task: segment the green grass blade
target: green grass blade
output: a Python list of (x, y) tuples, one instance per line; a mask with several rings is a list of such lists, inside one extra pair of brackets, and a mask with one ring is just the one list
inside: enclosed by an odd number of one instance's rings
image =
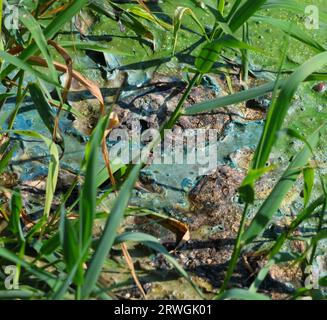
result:
[(323, 287), (327, 287), (327, 276), (325, 276), (319, 279), (319, 285)]
[[(243, 243), (248, 243), (250, 242), (262, 233), (269, 222), (277, 211), (286, 195), (289, 191), (302, 171), (302, 168), (307, 164), (308, 160), (312, 154), (310, 149), (306, 144), (301, 151), (293, 160), (285, 171), (281, 178), (275, 186), (272, 191), (261, 206), (257, 213), (251, 222), (249, 226), (242, 235), (241, 239)], [(308, 140), (313, 149), (317, 145), (319, 138), (319, 134), (320, 130), (318, 130)]]
[(124, 183), (115, 202), (105, 226), (103, 233), (100, 239), (99, 244), (92, 258), (88, 269), (85, 276), (85, 281), (82, 287), (82, 295), (81, 295), (83, 299), (87, 298), (91, 293), (94, 287), (102, 269), (103, 264), (114, 242), (117, 233), (117, 229), (119, 226), (123, 217), (129, 201), (133, 188), (138, 176), (141, 166), (140, 164), (134, 166), (127, 179)]
[(192, 18), (199, 27), (200, 28), (203, 35), (208, 39), (207, 36), (205, 29), (194, 13), (190, 8), (186, 7), (178, 6), (180, 7), (177, 7), (174, 14), (173, 23), (173, 54), (175, 54), (175, 51), (177, 43), (177, 39), (178, 33), (181, 27), (183, 16), (187, 14), (188, 15)]
[(264, 174), (274, 169), (274, 166), (270, 166), (268, 167), (257, 169), (251, 169), (249, 170), (247, 175), (244, 179), (241, 185), (238, 190), (240, 195), (244, 202), (249, 203), (253, 203), (255, 199), (254, 182)]
[(24, 290), (0, 290), (0, 300), (2, 299), (6, 300), (17, 299), (31, 299), (36, 298), (41, 299), (44, 294), (42, 293)]
[[(193, 115), (204, 112), (209, 112), (214, 110), (220, 108), (235, 104), (262, 96), (274, 90), (276, 82), (269, 82), (269, 83), (256, 87), (252, 88), (248, 90), (239, 92), (231, 95), (220, 97), (219, 98), (195, 104), (187, 108), (183, 113), (185, 115)], [(281, 80), (278, 84), (279, 88), (285, 82)]]
[(25, 240), (21, 224), (20, 218), (23, 207), (22, 200), (22, 198), (19, 190), (14, 190), (11, 200), (11, 212), (10, 219), (8, 225), (8, 229), (17, 237), (20, 242), (25, 242)]
[(40, 249), (40, 255), (48, 255), (52, 253), (59, 247), (61, 243), (59, 233), (58, 231), (56, 234), (51, 237), (51, 238), (45, 241)]
[(4, 101), (2, 100), (9, 98), (7, 97), (11, 97), (15, 94), (11, 93), (4, 93), (0, 94), (0, 102)]
[[(44, 36), (43, 32), (40, 26), (31, 13), (27, 12), (26, 10), (22, 10), (20, 13), (19, 18), (20, 20), (24, 25), (30, 32), (31, 35), (41, 52), (47, 63), (49, 70), (50, 76), (56, 83), (58, 80), (58, 74), (53, 63), (53, 58), (51, 57), (51, 53), (49, 52), (48, 47), (47, 41)], [(59, 86), (59, 81), (58, 84)]]
[(48, 175), (46, 185), (46, 195), (44, 207), (44, 215), (48, 218), (51, 208), (51, 206), (54, 195), (56, 188), (58, 178), (59, 166), (59, 159), (58, 150), (54, 142), (51, 140), (38, 133), (33, 131), (23, 130), (15, 130), (11, 131), (7, 131), (20, 135), (24, 135), (43, 140), (49, 149), (50, 156), (50, 160), (48, 170)]
[(220, 12), (216, 9), (208, 5), (206, 6), (211, 13), (212, 13), (215, 18), (215, 29), (213, 35), (215, 35), (216, 31), (219, 27), (223, 30), (225, 34), (229, 35), (233, 35), (233, 31), (230, 28), (227, 21)]
[[(19, 58), (7, 53), (8, 52), (0, 51), (0, 58), (10, 63), (16, 67), (29, 73), (37, 78), (41, 79), (57, 87), (61, 87), (57, 80), (55, 81), (44, 73), (42, 73), (35, 69), (31, 67), (31, 65), (27, 62), (25, 62)], [(5, 70), (3, 71), (2, 71), (0, 76), (2, 80), (5, 76)]]
[(99, 148), (104, 132), (107, 127), (108, 120), (108, 116), (100, 120), (97, 126), (94, 130), (91, 137), (90, 142), (86, 145), (85, 157), (82, 166), (83, 168), (85, 165), (85, 179), (84, 184), (82, 188), (80, 200), (80, 209), (79, 213), (80, 217), (80, 246), (83, 247), (87, 244), (92, 236), (92, 231), (96, 208), (96, 199), (97, 191), (96, 178), (98, 163), (98, 152)]
[[(324, 196), (320, 196), (319, 198), (314, 201), (308, 206), (301, 210), (288, 228), (279, 236), (270, 252), (269, 257), (272, 258), (278, 253), (289, 236), (306, 220), (312, 217), (314, 213), (324, 210), (320, 207), (324, 205), (325, 201), (325, 197)], [(317, 208), (318, 208), (320, 209), (318, 211)]]
[(305, 207), (308, 203), (313, 190), (314, 182), (315, 172), (314, 168), (307, 166), (309, 167), (304, 168), (303, 172), (304, 182), (304, 205)]
[(220, 13), (222, 15), (224, 14), (225, 4), (225, 0), (218, 0), (218, 5), (217, 9)]
[(257, 0), (255, 1), (251, 0), (247, 0), (242, 6), (238, 8), (238, 9), (233, 15), (229, 24), (230, 28), (233, 32), (237, 31), (248, 19), (252, 17), (254, 13), (258, 11), (265, 3), (268, 0)]
[[(64, 10), (59, 13), (44, 30), (44, 35), (46, 39), (50, 39), (54, 37), (62, 28), (65, 24), (71, 20), (82, 8), (88, 5), (89, 0), (80, 0), (76, 1), (72, 1), (70, 5)], [(33, 43), (27, 47), (19, 56), (19, 60), (24, 61), (33, 55), (37, 54), (38, 50), (38, 47), (36, 43)], [(6, 69), (1, 72), (0, 79), (1, 81), (12, 72), (16, 68), (12, 61), (9, 61), (12, 65), (7, 66)]]
[(314, 72), (318, 70), (322, 67), (327, 64), (327, 52), (323, 52), (310, 59), (298, 68), (287, 80), (282, 86), (281, 92), (278, 97), (270, 107), (264, 129), (258, 146), (254, 156), (252, 168), (257, 169), (265, 166), (273, 145), (277, 138), (277, 133), (281, 128), (288, 109), (292, 99), (300, 83), (302, 82)]
[(69, 287), (74, 279), (74, 277), (76, 278), (75, 274), (78, 274), (79, 270), (90, 245), (91, 241), (86, 244), (86, 245), (83, 250), (81, 250), (80, 254), (71, 267), (69, 273), (68, 273), (66, 278), (58, 288), (53, 294), (51, 298), (51, 299), (55, 300), (59, 300), (62, 299), (66, 292), (68, 291)]
[(2, 0), (0, 0), (0, 40), (2, 43), (2, 19), (3, 9), (3, 5)]
[(252, 284), (249, 290), (251, 293), (255, 293), (259, 288), (261, 284), (267, 275), (271, 267), (282, 263), (289, 263), (289, 262), (297, 260), (301, 255), (299, 254), (285, 253), (281, 252), (283, 253), (278, 253), (272, 258), (267, 262), (265, 266), (261, 268), (255, 280)]
[(302, 210), (292, 222), (290, 226), (280, 235), (274, 244), (269, 255), (269, 260), (265, 266), (260, 270), (256, 278), (253, 282), (249, 289), (250, 291), (254, 292), (258, 290), (262, 282), (267, 275), (270, 269), (279, 259), (274, 256), (278, 255), (283, 245), (287, 239), (289, 235), (293, 233), (297, 229), (301, 223), (307, 219), (312, 216), (316, 209), (324, 204), (324, 197), (320, 197), (312, 203), (307, 207)]
[(20, 264), (22, 268), (23, 268), (30, 273), (36, 276), (39, 280), (43, 281), (49, 285), (50, 287), (54, 287), (57, 283), (60, 280), (55, 276), (50, 273), (38, 268), (22, 259), (7, 249), (5, 248), (1, 248), (0, 246), (0, 257), (1, 257), (15, 264)]
[[(66, 218), (64, 208), (61, 208), (60, 226), (59, 231), (61, 241), (61, 245), (63, 249), (64, 260), (66, 265), (66, 269), (67, 273), (71, 272), (79, 257), (80, 251), (79, 247), (77, 234), (76, 229), (74, 223), (70, 220)], [(83, 270), (81, 265), (77, 270), (77, 272), (73, 282), (77, 285), (81, 285), (83, 281)]]
[[(4, 49), (3, 45), (2, 32), (2, 26), (3, 10), (3, 2), (4, 1), (0, 0), (0, 50), (3, 50)], [(0, 70), (2, 66), (2, 59), (0, 59)]]
[(242, 3), (243, 0), (235, 0), (233, 5), (230, 10), (228, 14), (227, 20), (230, 21), (231, 21), (231, 18), (232, 20), (234, 14), (235, 14)]
[(204, 45), (202, 49), (195, 62), (195, 66), (200, 73), (204, 74), (209, 72), (212, 68), (214, 64), (218, 61), (221, 51), (224, 47), (238, 49), (247, 49), (256, 51), (260, 51), (260, 50), (239, 40), (234, 37), (230, 35), (226, 35), (215, 40)]
[[(29, 88), (30, 96), (43, 122), (49, 131), (52, 137), (54, 131), (55, 125), (55, 116), (53, 113), (52, 109), (39, 85), (36, 83), (30, 83), (28, 87)], [(64, 142), (59, 126), (56, 130), (56, 134), (55, 141), (60, 146), (63, 151), (64, 149)]]
[(8, 165), (12, 157), (18, 146), (18, 144), (14, 144), (14, 146), (7, 152), (3, 155), (2, 156), (0, 160), (0, 174), (3, 173), (4, 170), (8, 168)]
[(310, 243), (310, 247), (316, 246), (318, 242), (322, 240), (327, 239), (327, 229), (324, 229), (320, 231), (312, 238)]
[(271, 299), (267, 296), (262, 294), (257, 293), (253, 293), (247, 290), (243, 289), (233, 289), (226, 291), (215, 299), (224, 300), (232, 300), (230, 299), (237, 300), (269, 300)]
[(162, 20), (158, 18), (149, 11), (148, 11), (144, 9), (140, 6), (135, 6), (128, 8), (126, 11), (134, 15), (149, 21), (155, 24), (156, 25), (161, 27), (167, 30), (169, 30), (173, 27), (171, 25)]

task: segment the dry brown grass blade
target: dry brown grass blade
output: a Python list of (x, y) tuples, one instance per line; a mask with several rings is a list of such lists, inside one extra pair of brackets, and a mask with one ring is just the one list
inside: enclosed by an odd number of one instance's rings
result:
[(127, 247), (125, 243), (122, 243), (121, 246), (123, 254), (129, 268), (135, 283), (137, 283), (136, 284), (144, 298), (145, 300), (146, 298), (146, 294), (139, 280), (135, 271), (134, 265), (131, 257), (128, 251)]
[(64, 103), (66, 102), (68, 93), (70, 89), (72, 81), (73, 75), (73, 61), (68, 52), (62, 47), (52, 40), (48, 40), (48, 43), (56, 49), (58, 53), (62, 56), (65, 61), (67, 69), (67, 78), (64, 89), (62, 95), (62, 99)]
[[(98, 86), (78, 72), (72, 69), (71, 77), (73, 78), (87, 88), (90, 92), (98, 101), (100, 105), (100, 115), (103, 116), (105, 115), (105, 109), (104, 100), (101, 92)], [(102, 140), (102, 151), (104, 159), (108, 172), (109, 177), (111, 182), (114, 187), (116, 184), (110, 165), (109, 152), (106, 145), (105, 140), (107, 136), (111, 129), (115, 127), (119, 122), (118, 115), (114, 112), (110, 112), (110, 119), (108, 128), (106, 131)], [(47, 62), (41, 57), (33, 56), (28, 60), (41, 66), (47, 67)], [(64, 72), (68, 72), (67, 66), (58, 62), (54, 61), (53, 63), (55, 67), (58, 71)]]
[(111, 112), (110, 115), (109, 124), (108, 128), (105, 132), (101, 143), (102, 151), (105, 163), (111, 183), (116, 193), (116, 181), (113, 174), (110, 164), (110, 160), (109, 151), (106, 142), (106, 138), (112, 128), (116, 127), (119, 123), (119, 119), (117, 114), (115, 112)]
[[(104, 112), (104, 100), (101, 92), (98, 86), (93, 82), (88, 79), (78, 72), (74, 70), (72, 72), (72, 77), (81, 84), (87, 88), (90, 92), (98, 101), (100, 105), (100, 112), (103, 116)], [(33, 56), (29, 58), (29, 61), (43, 67), (48, 67), (46, 60), (41, 57)], [(57, 70), (61, 72), (68, 73), (67, 66), (58, 62), (54, 61), (53, 63), (56, 69)]]
[[(119, 125), (119, 120), (118, 115), (114, 112), (110, 112), (110, 117), (108, 129), (105, 132), (102, 141), (102, 151), (104, 159), (108, 173), (110, 180), (115, 192), (117, 193), (116, 187), (116, 183), (110, 164), (110, 160), (109, 151), (106, 142), (106, 138), (109, 133), (110, 133), (111, 129)], [(128, 77), (127, 73), (123, 73), (123, 78), (121, 82), (120, 86), (116, 93), (112, 103), (112, 106), (116, 104), (120, 96), (123, 87), (126, 82)]]
[(49, 44), (55, 48), (58, 53), (62, 56), (65, 61), (67, 69), (67, 77), (65, 85), (62, 93), (62, 97), (61, 102), (54, 121), (53, 139), (55, 142), (55, 137), (56, 137), (59, 124), (59, 118), (63, 105), (67, 100), (67, 96), (71, 86), (73, 74), (73, 61), (68, 52), (54, 41), (52, 40), (48, 40), (48, 44)]
[(18, 54), (23, 50), (23, 47), (21, 46), (15, 46), (11, 48), (7, 51), (7, 52), (13, 55), (17, 55)]
[(148, 217), (154, 220), (155, 220), (164, 227), (176, 234), (176, 248), (177, 248), (182, 244), (190, 240), (190, 233), (188, 225), (176, 219), (168, 217), (166, 218), (162, 218), (155, 215), (150, 214)]
[(71, 3), (66, 3), (68, 4), (65, 4), (59, 7), (54, 9), (47, 12), (43, 12), (45, 13), (40, 16), (40, 17), (45, 18), (49, 17), (62, 11), (66, 9), (70, 4)]
[(109, 150), (108, 150), (106, 142), (106, 135), (104, 135), (101, 144), (103, 157), (105, 162), (106, 167), (108, 172), (109, 178), (113, 187), (116, 193), (116, 181), (113, 174), (110, 164)]
[(137, 1), (139, 4), (141, 6), (148, 12), (152, 15), (152, 13), (145, 3), (144, 2), (143, 0), (137, 0)]
[[(71, 72), (71, 77), (87, 88), (90, 92), (98, 101), (100, 105), (100, 114), (103, 116), (105, 113), (105, 105), (103, 97), (101, 92), (98, 86), (93, 82), (85, 77), (80, 73), (72, 69)], [(45, 67), (49, 67), (45, 59), (41, 57), (36, 56), (32, 56), (28, 60), (40, 66)], [(52, 61), (57, 71), (68, 73), (70, 72), (67, 66), (56, 61)], [(60, 50), (60, 53), (69, 59), (70, 58), (67, 51), (53, 41), (49, 40), (49, 44), (56, 46), (56, 50)], [(110, 117), (109, 130), (114, 127), (119, 123), (117, 121), (118, 117), (113, 111)], [(24, 49), (20, 46), (17, 46), (7, 52), (11, 54), (15, 55), (19, 53)], [(118, 99), (116, 94), (115, 101)], [(121, 90), (118, 91), (120, 94)]]
[[(43, 15), (46, 10), (54, 4), (57, 0), (51, 0), (41, 5), (38, 11), (39, 15)], [(35, 16), (36, 12), (35, 10), (32, 14)]]

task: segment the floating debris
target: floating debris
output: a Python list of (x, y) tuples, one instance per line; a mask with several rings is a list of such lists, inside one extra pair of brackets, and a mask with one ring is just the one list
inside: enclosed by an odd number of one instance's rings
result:
[(320, 83), (319, 83), (313, 86), (312, 89), (314, 91), (318, 93), (322, 93), (326, 92), (327, 88), (327, 84), (323, 82), (322, 82)]

